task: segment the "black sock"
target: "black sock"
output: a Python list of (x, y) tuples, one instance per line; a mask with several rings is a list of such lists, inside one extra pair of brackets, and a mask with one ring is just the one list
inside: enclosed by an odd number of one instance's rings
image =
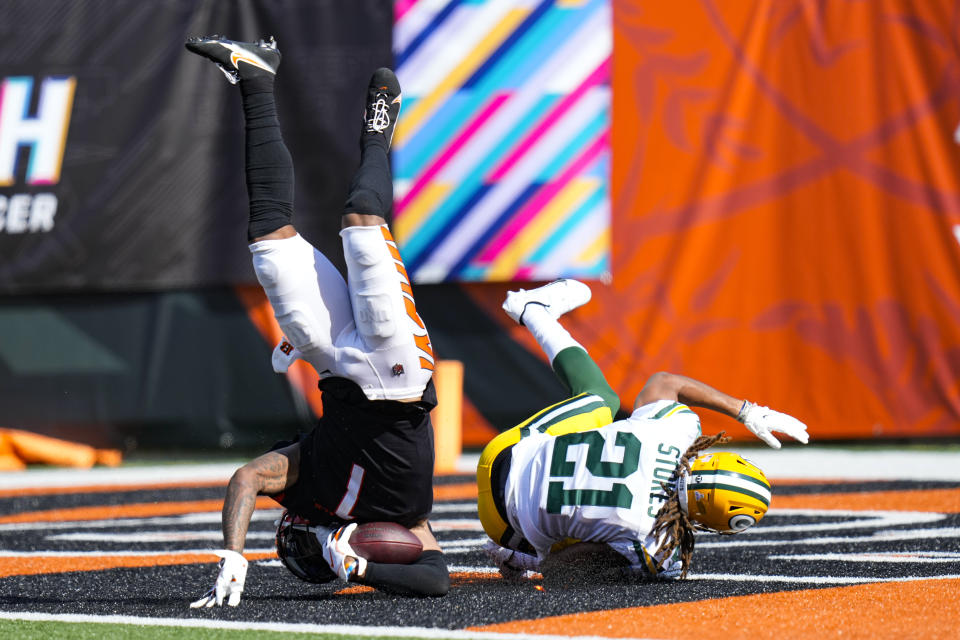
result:
[(450, 585), (449, 571), (441, 551), (424, 551), (413, 564), (384, 564), (367, 562), (366, 577), (359, 582), (390, 593), (418, 596), (442, 596), (448, 593)]
[(355, 213), (380, 216), (389, 223), (393, 202), (392, 177), (387, 146), (382, 136), (370, 136), (369, 139), (364, 139), (361, 153), (361, 162), (352, 180), (344, 208), (344, 214)]
[(248, 240), (263, 236), (291, 223), (293, 210), (294, 178), (292, 158), (282, 138), (274, 95), (274, 75), (266, 75), (242, 80), (239, 84), (242, 97), (246, 126), (245, 158), (246, 180), (249, 202)]

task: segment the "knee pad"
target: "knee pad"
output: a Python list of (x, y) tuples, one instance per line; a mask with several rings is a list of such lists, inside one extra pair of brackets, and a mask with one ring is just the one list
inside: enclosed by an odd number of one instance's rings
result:
[(295, 297), (281, 295), (281, 290), (292, 289), (305, 273), (305, 267), (301, 263), (300, 244), (286, 240), (280, 251), (277, 246), (256, 248), (253, 252), (253, 266), (258, 280), (271, 303), (275, 317), (286, 337), (293, 346), (301, 350), (309, 348), (316, 338), (311, 328), (313, 324), (312, 317), (306, 305)]
[(362, 336), (384, 339), (397, 333), (398, 313), (402, 312), (402, 295), (398, 280), (399, 275), (394, 258), (389, 249), (380, 227), (349, 227), (341, 232), (347, 266), (350, 295), (357, 329)]
[(262, 288), (268, 291), (276, 287), (279, 279), (279, 265), (267, 255), (261, 253), (253, 254), (253, 264), (256, 277)]
[(301, 281), (313, 269), (313, 246), (300, 236), (280, 240), (266, 240), (250, 245), (254, 270), (258, 281), (269, 296), (279, 288), (285, 289)]
[(290, 307), (281, 309), (275, 307), (275, 317), (288, 341), (300, 352), (309, 350), (317, 341), (312, 326), (312, 322), (309, 315), (305, 311)]
[(340, 233), (342, 239), (345, 257), (352, 276), (354, 269), (365, 269), (379, 265), (386, 267), (392, 265), (393, 259), (388, 248), (380, 226), (355, 226), (343, 229)]

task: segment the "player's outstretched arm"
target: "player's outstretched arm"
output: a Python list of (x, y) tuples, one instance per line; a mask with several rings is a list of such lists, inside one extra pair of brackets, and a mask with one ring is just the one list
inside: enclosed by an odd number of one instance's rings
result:
[(740, 409), (742, 401), (694, 379), (681, 375), (664, 372), (658, 372), (649, 377), (644, 387), (641, 391), (636, 400), (634, 408), (660, 400), (678, 401), (693, 407), (705, 408), (722, 413), (735, 419)]
[(297, 480), (299, 465), (299, 445), (295, 444), (260, 456), (236, 471), (229, 482), (222, 512), (222, 528), (225, 548), (213, 552), (220, 557), (219, 572), (212, 588), (203, 597), (189, 604), (191, 608), (222, 606), (225, 600), (228, 606), (238, 606), (243, 591), (248, 564), (242, 553), (248, 528), (254, 511), (257, 494), (274, 495), (288, 488)]
[(635, 407), (641, 406), (658, 400), (677, 400), (691, 406), (704, 408), (720, 412), (741, 422), (760, 439), (773, 448), (780, 448), (780, 443), (771, 432), (780, 432), (803, 443), (809, 441), (806, 425), (793, 417), (731, 396), (704, 383), (685, 376), (663, 372), (658, 372), (649, 378), (644, 388), (638, 396)]

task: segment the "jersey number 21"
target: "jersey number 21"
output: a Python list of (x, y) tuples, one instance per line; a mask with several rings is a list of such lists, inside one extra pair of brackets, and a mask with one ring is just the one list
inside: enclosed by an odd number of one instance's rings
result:
[(559, 436), (555, 438), (550, 471), (551, 480), (548, 487), (547, 513), (559, 513), (563, 506), (580, 505), (618, 507), (629, 508), (634, 496), (625, 483), (613, 482), (610, 489), (580, 488), (565, 489), (562, 478), (573, 478), (577, 463), (566, 460), (569, 446), (587, 444), (586, 469), (594, 478), (624, 479), (637, 470), (641, 449), (641, 441), (631, 432), (615, 432), (615, 446), (623, 449), (622, 463), (601, 460), (605, 442), (604, 434), (598, 431), (583, 431)]

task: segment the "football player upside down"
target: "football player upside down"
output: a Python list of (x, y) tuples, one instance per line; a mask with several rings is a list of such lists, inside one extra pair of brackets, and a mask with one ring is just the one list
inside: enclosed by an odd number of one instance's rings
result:
[[(323, 415), (310, 434), (281, 444), (238, 469), (229, 482), (222, 515), (224, 548), (215, 552), (221, 558), (219, 574), (209, 592), (190, 605), (195, 608), (238, 604), (245, 585), (247, 562), (242, 553), (257, 494), (271, 496), (287, 508), (277, 530), (278, 555), (294, 575), (310, 583), (338, 579), (407, 595), (434, 596), (447, 594), (450, 579), (444, 557), (426, 519), (432, 509), (433, 433), (429, 412), (437, 402), (432, 380), (434, 358), (429, 337), (416, 308), (404, 265), (387, 225), (393, 197), (388, 153), (401, 104), (401, 89), (393, 72), (383, 67), (373, 73), (366, 94), (366, 108), (360, 134), (361, 156), (340, 220), (347, 279), (295, 229), (292, 223), (294, 174), (291, 156), (282, 138), (273, 85), (281, 57), (273, 37), (247, 44), (216, 35), (189, 39), (186, 49), (214, 62), (239, 89), (245, 121), (245, 174), (249, 199), (248, 239), (255, 273), (286, 336), (273, 352), (273, 369), (282, 373), (299, 357), (310, 363), (321, 377)], [(391, 522), (404, 526), (419, 540), (421, 552), (411, 563), (369, 562), (349, 545), (358, 523)]]

